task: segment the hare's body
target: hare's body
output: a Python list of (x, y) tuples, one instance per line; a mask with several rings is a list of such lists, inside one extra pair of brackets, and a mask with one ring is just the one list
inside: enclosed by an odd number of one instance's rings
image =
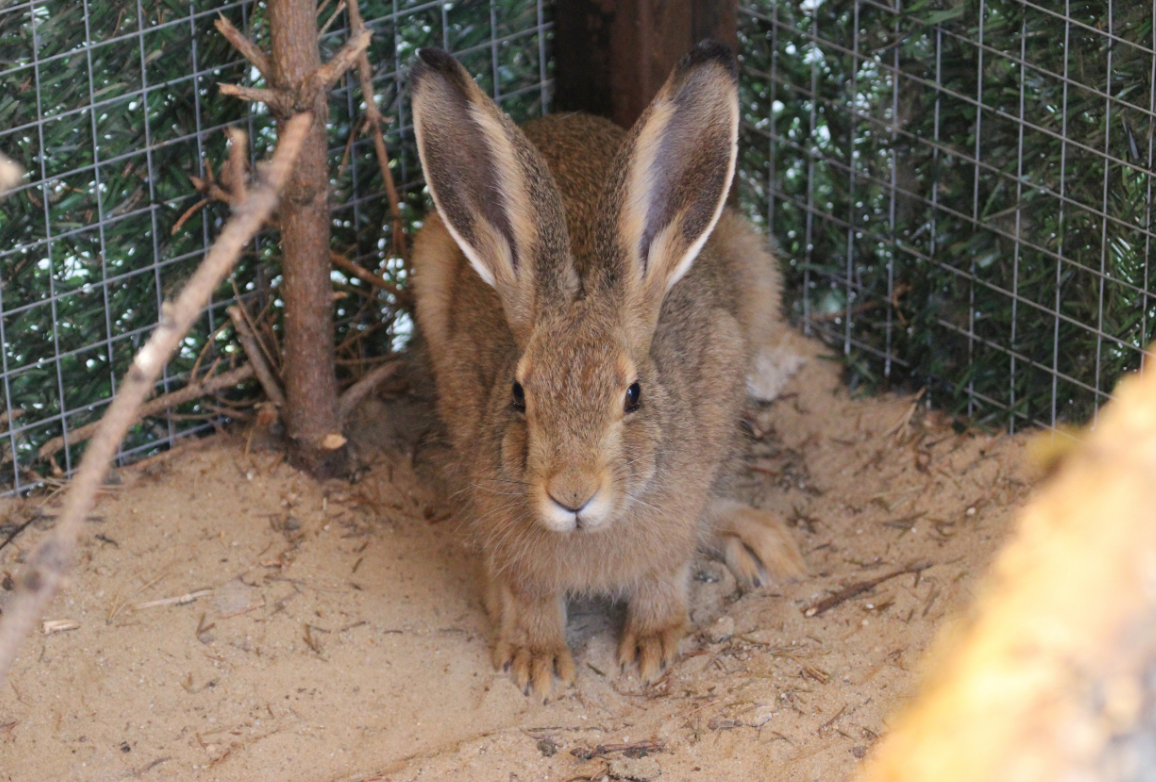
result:
[[(415, 245), (417, 320), (429, 336), (429, 348), (439, 390), (439, 412), (446, 423), (464, 473), (475, 488), (471, 516), (487, 556), (497, 568), (553, 591), (626, 593), (652, 573), (684, 568), (700, 540), (699, 520), (716, 473), (737, 428), (749, 358), (776, 321), (778, 274), (764, 242), (739, 215), (725, 214), (689, 273), (666, 294), (651, 350), (658, 381), (667, 400), (655, 416), (656, 472), (661, 478), (620, 511), (622, 517), (603, 533), (566, 537), (529, 523), (515, 532), (502, 508), (510, 506), (509, 491), (491, 482), (501, 471), (502, 431), (495, 431), (490, 421), (509, 405), (509, 382), (520, 355), (495, 291), (477, 275), (439, 218), (432, 214)], [(594, 214), (606, 183), (609, 165), (627, 133), (606, 120), (583, 114), (549, 116), (524, 126), (526, 135), (542, 153), (560, 190), (580, 278), (588, 276), (600, 259), (593, 250)], [(747, 254), (727, 255), (732, 243), (739, 243)]]
[[(715, 499), (711, 489), (737, 429), (747, 371), (777, 325), (778, 272), (763, 242), (742, 218), (721, 208), (734, 163), (733, 65), (713, 48), (688, 59), (630, 135), (604, 120), (577, 114), (543, 118), (517, 131), (448, 57), (433, 53), (415, 74), (415, 120), (427, 175), (441, 215), (431, 215), (414, 245), (416, 318), (428, 342), (442, 416), (470, 488), (468, 513), (486, 562), (488, 605), (499, 624), (494, 662), (512, 664), (519, 681), (546, 692), (554, 672), (571, 679), (575, 670), (564, 640), (564, 597), (571, 593), (608, 592), (630, 600), (620, 655), (625, 663), (638, 656), (644, 677), (651, 677), (674, 655), (685, 624), (688, 565), (700, 540), (720, 534), (728, 561), (740, 576), (757, 581), (760, 563), (798, 565), (797, 552), (770, 519)], [(659, 155), (679, 159), (668, 166)]]

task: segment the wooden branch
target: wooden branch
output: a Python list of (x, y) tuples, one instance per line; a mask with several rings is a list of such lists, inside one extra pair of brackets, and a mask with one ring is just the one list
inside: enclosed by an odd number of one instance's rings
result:
[(802, 614), (809, 618), (818, 616), (855, 597), (871, 590), (883, 583), (894, 578), (908, 574), (916, 574), (917, 578), (920, 573), (933, 565), (928, 562), (918, 562), (880, 576), (854, 583), (804, 609)]
[[(358, 59), (359, 81), (363, 99), (366, 104), (366, 120), (373, 135), (376, 154), (382, 174), (393, 223), (391, 233), (393, 249), (397, 257), (401, 258), (406, 269), (409, 270), (408, 240), (401, 217), (398, 192), (393, 177), (382, 128), (383, 118), (378, 107), (372, 81), (372, 69), (367, 55), (363, 52)], [(358, 0), (348, 0), (348, 6), (352, 31), (357, 32), (364, 29), (364, 23), (360, 11)]]
[(190, 180), (202, 198), (181, 215), (170, 230), (174, 237), (187, 221), (199, 211), (214, 201), (231, 204), (245, 198), (249, 176), (247, 152), (247, 134), (237, 129), (229, 128), (225, 131), (230, 139), (229, 157), (221, 167), (221, 173), (219, 178), (214, 177), (211, 161), (207, 158), (204, 159), (206, 178), (189, 175)]
[(266, 54), (258, 48), (256, 44), (235, 27), (227, 18), (222, 15), (214, 23), (216, 28), (242, 56), (258, 70), (267, 83), (269, 83), (273, 72), (272, 64)]
[[(143, 404), (137, 416), (140, 419), (158, 415), (173, 407), (205, 397), (223, 389), (235, 386), (254, 376), (254, 368), (247, 364), (233, 370), (199, 379), (176, 391), (163, 395)], [(75, 445), (91, 438), (99, 429), (104, 419), (69, 431), (68, 445)], [(48, 458), (65, 447), (64, 436), (58, 436), (44, 443), (38, 451), (38, 458), (43, 459)]]
[(365, 282), (375, 286), (395, 296), (399, 304), (408, 309), (412, 304), (412, 298), (408, 290), (402, 289), (391, 282), (372, 272), (363, 268), (336, 252), (331, 251), (330, 258), (333, 265)]
[(339, 401), (339, 414), (343, 424), (356, 407), (379, 385), (398, 371), (402, 364), (400, 359), (395, 358), (388, 361), (375, 368), (347, 389), (342, 395)]
[(364, 54), (372, 37), (368, 30), (363, 29), (359, 32), (354, 31), (340, 50), (327, 62), (311, 74), (306, 83), (313, 88), (322, 89), (331, 89), (345, 73), (357, 63), (358, 58)]
[(271, 163), (260, 171), (263, 181), (245, 202), (234, 205), (234, 213), (203, 262), (172, 303), (163, 306), (160, 323), (143, 348), (137, 354), (115, 398), (109, 406), (69, 488), (56, 528), (36, 549), (15, 593), (0, 618), (0, 684), (6, 679), (21, 646), (56, 593), (69, 568), (76, 537), (92, 507), (111, 460), (131, 425), (137, 420), (142, 405), (163, 368), (245, 247), (275, 208), (314, 119), (306, 113), (286, 123)]
[(584, 111), (609, 117), (623, 127), (630, 128), (665, 81), (680, 58), (703, 38), (713, 38), (737, 49), (738, 0), (568, 0), (557, 4), (555, 16), (555, 95), (552, 108), (556, 111)]
[[(318, 38), (323, 37), (345, 8), (346, 7), (345, 0), (342, 0), (334, 10), (327, 21), (323, 25), (318, 33)], [(318, 18), (320, 18), (321, 9), (319, 7), (318, 12)]]
[(198, 201), (181, 215), (171, 229), (171, 235), (175, 236), (183, 225), (194, 215), (199, 211), (211, 203), (211, 199), (207, 198), (203, 198)]
[(247, 133), (237, 128), (229, 127), (225, 132), (230, 141), (229, 155), (226, 166), (222, 167), (220, 178), (221, 186), (229, 191), (235, 201), (244, 201), (247, 197), (247, 191), (249, 175), (248, 164)]
[(273, 114), (278, 117), (286, 116), (291, 110), (291, 101), (287, 100), (280, 92), (268, 89), (260, 89), (222, 83), (218, 85), (221, 94), (239, 98), (248, 101), (265, 103)]
[(259, 345), (256, 336), (250, 328), (245, 315), (239, 305), (232, 305), (227, 308), (227, 312), (233, 322), (238, 338), (261, 385), (270, 401), (280, 408), (284, 405), (285, 399), (279, 381), (271, 370)]

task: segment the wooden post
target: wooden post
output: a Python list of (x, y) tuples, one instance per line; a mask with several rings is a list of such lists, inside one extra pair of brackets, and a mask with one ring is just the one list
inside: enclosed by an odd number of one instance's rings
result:
[[(327, 91), (319, 89), (303, 92), (310, 105), (295, 108), (311, 111), (314, 121), (293, 176), (285, 190), (279, 214), (280, 219), (285, 310), (284, 365), (286, 404), (281, 414), (291, 440), (291, 460), (317, 477), (332, 477), (344, 468), (344, 449), (325, 447), (327, 436), (340, 432), (333, 332), (328, 191), (327, 130)], [(272, 0), (268, 7), (274, 84), (285, 89), (300, 88), (321, 66), (315, 0)]]
[(584, 111), (608, 117), (623, 127), (630, 127), (659, 89), (679, 59), (697, 42), (710, 37), (737, 48), (737, 0), (559, 0), (556, 9), (556, 78), (555, 109), (559, 111)]

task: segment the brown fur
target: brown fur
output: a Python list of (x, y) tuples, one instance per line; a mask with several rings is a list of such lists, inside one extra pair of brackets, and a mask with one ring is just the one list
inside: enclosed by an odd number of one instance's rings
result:
[[(721, 219), (684, 278), (671, 285), (681, 259), (717, 218), (734, 166), (734, 135), (738, 132), (733, 60), (701, 46), (676, 71), (646, 114), (629, 134), (603, 120), (580, 114), (544, 117), (521, 131), (506, 123), (518, 171), (485, 168), (486, 154), (457, 155), (424, 133), (423, 119), (448, 116), (464, 92), (483, 107), (459, 113), (465, 119), (456, 133), (478, 136), (467, 117), (498, 110), (439, 54), (415, 69), (415, 117), (428, 180), (442, 215), (430, 215), (414, 246), (416, 318), (426, 338), (438, 388), (439, 410), (471, 486), (469, 514), (485, 559), (488, 605), (498, 627), (495, 665), (511, 665), (519, 685), (545, 695), (555, 674), (572, 681), (576, 668), (564, 641), (564, 595), (597, 591), (629, 598), (628, 617), (619, 653), (624, 665), (637, 659), (644, 678), (653, 678), (676, 654), (686, 622), (688, 567), (706, 523), (721, 533), (719, 546), (742, 579), (786, 562), (785, 571), (796, 573), (802, 564), (790, 537), (758, 532), (759, 523), (781, 531), (776, 518), (723, 504), (710, 505), (719, 463), (727, 456), (744, 396), (744, 381), (754, 355), (775, 328), (779, 276), (765, 247), (736, 213)], [(471, 183), (481, 187), (507, 186), (486, 196), (509, 206), (511, 177), (537, 178), (521, 187), (531, 194), (515, 213), (534, 214), (531, 228), (481, 209), (442, 209), (445, 189)], [(471, 236), (511, 237), (511, 247), (458, 249)], [(643, 390), (639, 410), (627, 413), (623, 394), (636, 381)], [(524, 387), (525, 412), (512, 404), (512, 384)]]

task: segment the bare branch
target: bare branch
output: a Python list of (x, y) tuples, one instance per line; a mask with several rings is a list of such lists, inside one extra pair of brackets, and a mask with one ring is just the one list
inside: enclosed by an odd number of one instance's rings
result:
[(290, 102), (279, 92), (274, 90), (253, 88), (229, 84), (219, 84), (219, 90), (221, 94), (239, 98), (248, 101), (265, 103), (276, 117), (283, 117), (290, 113)]
[(201, 209), (211, 203), (211, 199), (207, 198), (202, 198), (182, 214), (178, 219), (171, 230), (171, 235), (175, 236), (188, 220)]
[(257, 47), (255, 43), (237, 29), (228, 19), (221, 15), (214, 23), (216, 28), (242, 56), (257, 68), (266, 81), (270, 82), (273, 71), (269, 58)]
[(220, 178), (215, 178), (211, 162), (208, 158), (204, 159), (206, 178), (190, 175), (189, 179), (202, 198), (181, 215), (170, 230), (174, 237), (187, 221), (198, 212), (213, 201), (218, 201), (230, 204), (245, 199), (249, 175), (247, 157), (247, 133), (234, 127), (225, 130), (230, 139), (229, 159), (221, 166)]
[(343, 271), (356, 277), (361, 280), (388, 292), (395, 296), (399, 304), (408, 307), (413, 303), (408, 291), (400, 288), (382, 277), (359, 266), (338, 253), (330, 251), (330, 259), (332, 264)]
[(353, 32), (344, 46), (327, 62), (311, 74), (307, 79), (307, 83), (315, 88), (328, 89), (335, 85), (342, 75), (355, 65), (359, 57), (363, 55), (369, 44), (371, 37), (370, 31), (364, 29), (359, 32)]
[(240, 306), (232, 305), (227, 308), (227, 312), (233, 322), (239, 340), (255, 371), (257, 378), (269, 399), (278, 407), (282, 407), (286, 401), (278, 380), (271, 370)]
[[(383, 119), (377, 104), (372, 81), (372, 69), (367, 55), (363, 53), (358, 59), (359, 81), (363, 99), (366, 104), (366, 119), (373, 135), (376, 154), (382, 174), (393, 224), (391, 233), (393, 249), (397, 257), (401, 258), (405, 267), (409, 269), (408, 248), (408, 240), (401, 217), (398, 194), (393, 177), (382, 129)], [(364, 23), (360, 11), (358, 0), (347, 0), (351, 24), (351, 30), (355, 33), (364, 29)]]
[[(318, 32), (318, 39), (325, 35), (328, 30), (346, 8), (345, 0), (341, 0), (337, 7)], [(320, 8), (319, 10), (318, 17), (320, 16)]]
[(350, 414), (358, 405), (368, 395), (379, 385), (398, 371), (401, 366), (401, 359), (392, 359), (375, 368), (347, 389), (339, 399), (339, 415), (343, 424)]
[(247, 196), (247, 182), (249, 177), (248, 162), (247, 134), (242, 129), (230, 127), (225, 131), (230, 141), (230, 146), (227, 166), (223, 167), (220, 178), (221, 187), (229, 191), (235, 201), (244, 201)]
[(76, 538), (117, 449), (131, 425), (137, 420), (143, 402), (152, 390), (157, 377), (243, 249), (277, 205), (281, 191), (291, 173), (313, 119), (305, 113), (287, 122), (271, 163), (261, 171), (263, 181), (244, 202), (234, 205), (234, 213), (209, 253), (173, 303), (163, 306), (160, 323), (143, 348), (138, 352), (114, 400), (110, 404), (70, 486), (60, 518), (51, 536), (44, 540), (32, 556), (30, 566), (0, 620), (0, 683), (7, 678), (21, 645), (54, 596), (69, 567)]
[[(142, 405), (137, 418), (144, 418), (160, 414), (173, 407), (205, 397), (217, 391), (237, 385), (255, 376), (252, 365), (247, 364), (233, 370), (195, 380), (179, 390), (158, 397)], [(91, 438), (100, 428), (102, 421), (97, 421), (69, 432), (68, 445), (75, 445)], [(38, 451), (38, 458), (43, 459), (48, 458), (65, 447), (64, 436), (58, 436), (44, 443)]]

